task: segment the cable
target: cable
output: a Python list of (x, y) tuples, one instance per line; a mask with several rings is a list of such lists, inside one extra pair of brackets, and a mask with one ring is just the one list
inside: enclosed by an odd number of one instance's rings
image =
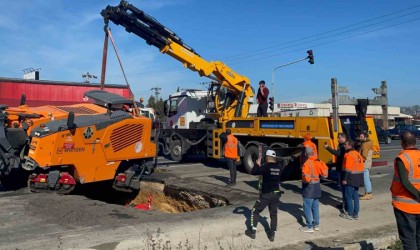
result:
[[(263, 54), (267, 54), (273, 52), (277, 50), (289, 48), (305, 44), (312, 42), (317, 41), (324, 39), (341, 35), (355, 31), (369, 27), (375, 26), (388, 22), (389, 22), (394, 20), (398, 18), (394, 18), (371, 24), (357, 28), (352, 29), (331, 35), (325, 36), (320, 38), (314, 39), (308, 41), (295, 44), (271, 50), (256, 54), (252, 54), (247, 56), (237, 57), (239, 58), (232, 59), (229, 61), (236, 60), (252, 57), (258, 56)], [(414, 12), (397, 17), (399, 18), (404, 17), (415, 14), (420, 12), (420, 10), (415, 12)]]
[[(265, 50), (280, 46), (285, 45), (303, 40), (307, 40), (307, 39), (330, 33), (347, 28), (355, 26), (385, 17), (400, 13), (420, 7), (420, 5), (416, 5), (409, 8), (390, 13), (377, 17), (365, 20), (354, 24), (348, 25), (338, 28), (325, 32), (317, 34), (287, 42), (275, 45), (270, 46), (265, 48), (259, 49), (252, 51), (247, 52), (223, 58), (223, 60), (228, 60), (235, 57), (240, 57), (243, 55)], [(413, 12), (415, 13), (419, 12), (418, 10), (417, 12)]]
[[(348, 39), (359, 36), (389, 28), (412, 22), (415, 21), (420, 20), (420, 17), (414, 19), (403, 22), (396, 24), (387, 26), (377, 29), (361, 33), (338, 39), (323, 43), (315, 45), (311, 45), (310, 47), (312, 48), (314, 47), (318, 47), (336, 42)], [(266, 56), (259, 58), (253, 59), (254, 61), (273, 57), (284, 54), (288, 54), (293, 52), (300, 51), (307, 49), (308, 48), (301, 48), (290, 51), (281, 53), (280, 53), (268, 56)], [(237, 63), (233, 63), (232, 65), (235, 65), (243, 63), (241, 62)]]
[[(298, 42), (306, 40), (310, 38), (316, 37), (327, 34), (344, 29), (355, 26), (385, 17), (393, 15), (410, 10), (420, 7), (420, 5), (416, 5), (409, 8), (390, 13), (353, 24), (334, 29), (329, 31), (310, 36), (284, 43), (248, 52), (243, 53), (225, 58), (223, 61), (233, 61), (241, 59), (259, 56), (277, 51), (277, 50), (290, 48), (316, 41), (333, 37), (345, 34), (354, 31), (362, 29), (369, 27), (378, 25), (420, 12), (420, 10), (406, 14), (386, 20), (356, 28), (331, 35), (326, 36), (319, 38), (296, 44), (287, 46), (281, 48), (273, 49), (280, 46)], [(416, 18), (408, 21), (392, 25), (387, 26), (377, 29), (354, 35), (334, 40), (316, 45), (310, 46), (311, 48), (325, 45), (362, 35), (392, 27), (415, 21), (420, 19), (420, 18)], [(129, 74), (130, 76), (137, 75), (146, 74), (149, 76), (160, 76), (170, 72), (175, 72), (183, 70), (182, 68), (168, 68), (160, 70), (152, 71), (147, 71), (136, 73)], [(259, 60), (267, 58), (274, 57), (279, 55), (292, 53), (293, 52), (300, 51), (303, 49), (296, 49), (294, 50), (275, 54), (253, 59), (251, 60)], [(247, 62), (248, 60), (245, 59), (240, 62), (232, 63), (229, 65), (235, 65)], [(272, 50), (259, 53), (254, 53), (256, 52), (270, 49)], [(111, 75), (107, 77), (114, 77), (118, 75)]]

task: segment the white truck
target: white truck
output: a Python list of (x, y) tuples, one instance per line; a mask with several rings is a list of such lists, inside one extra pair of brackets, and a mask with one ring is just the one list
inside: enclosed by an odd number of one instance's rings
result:
[(167, 126), (163, 128), (190, 129), (190, 122), (200, 122), (201, 119), (205, 118), (206, 109), (207, 105), (207, 97), (208, 91), (204, 90), (191, 89), (187, 89), (175, 93), (171, 95), (165, 104), (167, 108), (165, 112), (168, 116), (166, 125)]
[(167, 120), (162, 126), (159, 137), (159, 149), (165, 155), (169, 156), (176, 161), (181, 161), (186, 154), (205, 154), (207, 147), (206, 141), (208, 129), (212, 129), (216, 126), (214, 120), (206, 116), (207, 112), (208, 99), (208, 91), (204, 90), (190, 89), (179, 91), (169, 96), (169, 99), (165, 101), (165, 106), (164, 110)]

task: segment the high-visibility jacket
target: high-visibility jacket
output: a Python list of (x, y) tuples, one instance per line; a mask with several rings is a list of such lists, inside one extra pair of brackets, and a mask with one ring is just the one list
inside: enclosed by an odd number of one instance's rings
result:
[(231, 134), (227, 136), (227, 141), (224, 147), (224, 151), (225, 155), (226, 158), (237, 159), (238, 157), (238, 141), (236, 137), (233, 135)]
[(358, 151), (352, 150), (345, 153), (343, 163), (344, 178), (343, 180), (347, 181), (348, 185), (351, 185), (355, 187), (360, 187), (364, 185), (364, 170), (363, 157), (357, 152)]
[(306, 161), (302, 167), (302, 194), (303, 198), (318, 199), (321, 197), (321, 193), (320, 176), (328, 177), (328, 168), (325, 163), (319, 160), (314, 156), (310, 156)]
[(306, 183), (316, 183), (320, 181), (320, 176), (328, 177), (328, 168), (324, 162), (319, 160), (317, 160), (315, 156), (312, 156), (308, 158), (308, 159), (304, 164), (302, 168), (302, 181)]
[(398, 172), (398, 168), (396, 162), (397, 159), (400, 159), (403, 163), (407, 171), (409, 180), (417, 190), (420, 190), (420, 150), (403, 150), (397, 157), (394, 163), (394, 175), (390, 190), (392, 194), (392, 205), (396, 208), (404, 212), (412, 214), (420, 214), (420, 202), (412, 195), (406, 190), (400, 181), (400, 178)]

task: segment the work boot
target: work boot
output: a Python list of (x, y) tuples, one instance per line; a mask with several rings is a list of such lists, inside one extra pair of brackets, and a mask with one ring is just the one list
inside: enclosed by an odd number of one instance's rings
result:
[(373, 197), (372, 193), (365, 193), (364, 195), (360, 197), (360, 200), (371, 200)]
[(275, 232), (277, 231), (269, 230), (267, 234), (268, 235), (268, 239), (272, 242), (274, 242), (275, 238)]
[(247, 229), (245, 232), (245, 236), (246, 235), (252, 239), (255, 239), (256, 237), (256, 230), (251, 229)]

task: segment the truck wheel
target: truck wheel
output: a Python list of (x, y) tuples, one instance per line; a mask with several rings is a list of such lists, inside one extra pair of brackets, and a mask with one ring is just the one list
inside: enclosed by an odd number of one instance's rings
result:
[(243, 164), (245, 169), (248, 174), (250, 174), (253, 167), (254, 167), (255, 163), (258, 158), (258, 148), (255, 146), (249, 146), (246, 150), (243, 159)]
[(170, 147), (170, 153), (172, 160), (177, 161), (181, 161), (183, 159), (182, 150), (182, 144), (180, 140), (174, 140)]

